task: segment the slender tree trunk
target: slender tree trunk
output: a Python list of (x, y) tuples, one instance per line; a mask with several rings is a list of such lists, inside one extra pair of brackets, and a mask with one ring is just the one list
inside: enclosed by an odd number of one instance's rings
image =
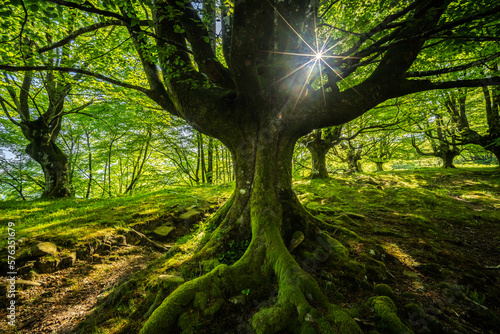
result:
[(202, 183), (206, 183), (206, 166), (204, 150), (203, 136), (200, 132), (200, 139), (199, 137), (200, 143), (200, 148), (201, 166), (201, 173), (202, 173), (201, 177)]
[(201, 163), (201, 151), (200, 138), (200, 134), (198, 131), (196, 135), (197, 149), (197, 160), (195, 174), (195, 178), (197, 185), (200, 181), (199, 174)]
[(214, 175), (213, 168), (213, 153), (214, 147), (213, 138), (209, 137), (208, 143), (207, 154), (207, 166), (206, 179), (208, 184), (213, 184), (213, 173)]
[(90, 137), (88, 132), (86, 130), (85, 132), (86, 137), (88, 152), (88, 168), (89, 170), (88, 175), (89, 175), (88, 179), (87, 190), (85, 198), (89, 198), (91, 190), (91, 185), (93, 176), (92, 167), (92, 153), (90, 145)]

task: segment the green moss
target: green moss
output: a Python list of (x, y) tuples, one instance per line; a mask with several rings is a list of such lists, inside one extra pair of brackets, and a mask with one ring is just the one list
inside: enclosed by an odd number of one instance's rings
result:
[(208, 301), (209, 296), (207, 292), (203, 291), (200, 291), (195, 294), (195, 295), (193, 303), (194, 307), (198, 308), (202, 310), (205, 308)]
[(335, 222), (336, 224), (345, 225), (349, 227), (355, 226), (359, 226), (360, 224), (347, 215), (345, 214), (340, 214), (335, 220)]
[(206, 316), (212, 316), (220, 310), (225, 303), (223, 299), (216, 299), (213, 303), (203, 310), (203, 314)]
[(378, 295), (379, 296), (386, 296), (392, 299), (393, 300), (395, 300), (396, 297), (391, 288), (386, 284), (378, 284), (374, 286), (374, 293)]
[(330, 255), (336, 259), (343, 260), (347, 259), (349, 255), (349, 252), (346, 247), (345, 247), (337, 240), (331, 237), (327, 234), (327, 233), (323, 232), (318, 236), (318, 241), (328, 253)]
[(353, 274), (357, 277), (363, 277), (366, 273), (366, 269), (364, 265), (354, 260), (350, 260), (346, 262), (345, 262), (343, 266), (343, 268)]
[(403, 324), (397, 315), (397, 309), (393, 301), (389, 297), (385, 296), (379, 296), (370, 298), (367, 303), (373, 310), (375, 314), (379, 319), (377, 324), (377, 328), (385, 333), (392, 334), (397, 334), (414, 333), (410, 329)]
[[(332, 305), (327, 315), (326, 319), (330, 320), (333, 323), (340, 333), (349, 333), (351, 334), (362, 333), (362, 332), (355, 320), (346, 312), (342, 309), (336, 305)], [(338, 333), (335, 331), (331, 328), (321, 326), (322, 333)]]

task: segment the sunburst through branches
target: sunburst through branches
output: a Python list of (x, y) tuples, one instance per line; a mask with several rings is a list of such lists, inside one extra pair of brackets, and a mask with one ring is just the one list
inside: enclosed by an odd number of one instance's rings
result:
[(324, 101), (326, 109), (325, 83), (323, 76), (323, 67), (327, 67), (330, 70), (350, 87), (346, 80), (342, 75), (340, 71), (336, 69), (327, 62), (328, 58), (348, 59), (353, 57), (330, 54), (331, 51), (346, 39), (343, 39), (335, 43), (331, 46), (327, 48), (333, 29), (333, 27), (328, 31), (322, 45), (320, 45), (316, 20), (314, 20), (314, 26), (315, 40), (313, 46), (307, 42), (281, 14), (276, 7), (267, 1), (273, 8), (277, 14), (310, 51), (305, 53), (277, 51), (266, 51), (268, 52), (276, 54), (307, 58), (308, 60), (300, 66), (278, 80), (276, 83), (280, 82), (291, 76), (301, 70), (306, 69), (307, 71), (305, 76), (295, 103), (293, 109), (296, 107), (304, 93), (308, 84), (312, 84), (311, 78), (315, 76), (319, 78)]

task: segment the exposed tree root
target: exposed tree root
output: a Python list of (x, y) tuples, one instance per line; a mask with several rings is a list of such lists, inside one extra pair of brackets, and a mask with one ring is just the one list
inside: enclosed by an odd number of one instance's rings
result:
[[(317, 332), (319, 327), (321, 332), (356, 333), (361, 332), (355, 321), (343, 311), (330, 303), (319, 287), (315, 279), (300, 267), (285, 245), (278, 226), (268, 222), (280, 217), (268, 212), (260, 212), (252, 218), (261, 222), (259, 230), (254, 232), (251, 244), (241, 259), (231, 266), (221, 265), (202, 277), (185, 283), (172, 293), (152, 315), (144, 326), (141, 332), (147, 334), (151, 333), (172, 332), (179, 327), (184, 331), (193, 323), (189, 311), (195, 309), (198, 315), (211, 316), (223, 306), (224, 302), (244, 289), (255, 289), (264, 284), (275, 282), (278, 286), (278, 297), (274, 305), (259, 309), (251, 318), (251, 325), (256, 333), (274, 333), (287, 329), (294, 332)], [(330, 248), (334, 247), (330, 241)]]

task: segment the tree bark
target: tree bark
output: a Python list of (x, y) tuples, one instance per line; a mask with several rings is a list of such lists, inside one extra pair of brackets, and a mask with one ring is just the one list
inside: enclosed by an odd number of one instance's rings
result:
[(313, 179), (325, 179), (329, 177), (326, 165), (326, 157), (329, 147), (324, 147), (323, 145), (319, 145), (312, 143), (305, 146), (311, 154), (312, 164), (312, 168), (310, 178)]
[[(177, 322), (178, 317), (197, 317), (203, 310), (190, 310), (189, 306), (194, 300), (197, 294), (208, 293), (213, 300), (226, 300), (245, 289), (254, 289), (273, 278), (277, 280), (280, 291), (288, 291), (279, 295), (278, 300), (274, 306), (260, 309), (251, 319), (251, 324), (256, 333), (274, 333), (306, 325), (306, 314), (317, 312), (315, 306), (330, 310), (331, 306), (314, 279), (302, 269), (288, 250), (288, 246), (294, 232), (299, 231), (309, 238), (315, 238), (317, 229), (317, 221), (304, 210), (293, 191), (291, 182), (292, 158), (295, 139), (269, 127), (258, 131), (257, 137), (243, 142), (232, 150), (234, 160), (236, 177), (236, 188), (233, 195), (216, 216), (219, 225), (203, 248), (196, 254), (195, 258), (205, 258), (218, 252), (226, 239), (241, 240), (251, 238), (249, 246), (243, 256), (231, 266), (221, 265), (206, 275), (185, 284), (173, 292), (160, 307), (156, 309), (142, 329), (141, 333), (157, 333), (178, 331)], [(347, 316), (350, 333), (360, 333), (359, 326)], [(180, 327), (180, 331), (188, 329)]]
[(53, 138), (57, 137), (57, 133), (51, 132), (49, 128), (44, 124), (42, 118), (35, 121), (22, 122), (21, 127), (25, 136), (30, 142), (27, 146), (25, 152), (32, 158), (39, 163), (43, 170), (45, 182), (44, 190), (42, 194), (42, 198), (50, 198), (71, 197), (71, 187), (68, 168), (68, 158), (55, 142)]
[(384, 162), (383, 162), (378, 161), (374, 163), (376, 163), (376, 170), (377, 172), (381, 172), (384, 171), (383, 166)]
[(454, 158), (459, 155), (459, 154), (458, 150), (450, 149), (442, 149), (441, 153), (441, 157), (443, 161), (443, 168), (456, 168), (453, 163)]

